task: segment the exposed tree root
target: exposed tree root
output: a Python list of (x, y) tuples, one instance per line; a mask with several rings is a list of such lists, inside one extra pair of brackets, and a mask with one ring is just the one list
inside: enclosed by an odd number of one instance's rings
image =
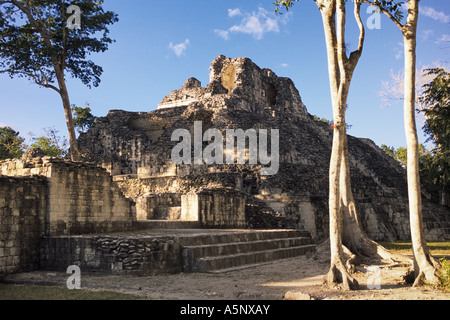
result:
[(350, 246), (350, 251), (359, 256), (361, 260), (376, 260), (385, 262), (393, 264), (396, 263), (408, 264), (412, 265), (413, 261), (410, 257), (404, 255), (393, 253), (388, 250), (381, 245), (372, 240), (371, 240), (364, 235), (364, 236), (358, 245)]
[[(371, 242), (369, 247), (365, 248), (359, 248), (359, 250), (350, 250), (347, 246), (343, 245), (342, 247), (344, 256), (346, 261), (347, 270), (351, 265), (356, 266), (362, 263), (371, 263), (375, 262), (384, 263), (384, 265), (379, 267), (384, 267), (388, 268), (395, 267), (413, 266), (413, 260), (409, 257), (404, 255), (398, 254), (393, 253), (388, 250), (379, 244), (369, 239), (367, 239)], [(323, 251), (325, 250), (329, 250), (329, 239), (327, 239), (318, 246), (319, 250)]]
[(351, 276), (344, 265), (337, 260), (336, 262), (332, 264), (328, 273), (324, 277), (324, 284), (328, 285), (341, 284), (344, 290), (356, 290), (360, 287), (358, 281)]
[(417, 287), (422, 286), (426, 284), (435, 285), (439, 284), (439, 278), (438, 274), (439, 274), (441, 270), (441, 265), (431, 256), (428, 252), (425, 256), (427, 258), (419, 264), (415, 263), (414, 267), (415, 273), (414, 271), (415, 279), (412, 287)]
[[(375, 242), (370, 240), (370, 250), (361, 250), (356, 254), (344, 245), (342, 245), (342, 251), (344, 264), (340, 262), (331, 263), (330, 269), (326, 275), (324, 275), (324, 285), (331, 286), (341, 285), (344, 290), (356, 290), (359, 286), (358, 282), (351, 275), (361, 263), (382, 263), (377, 267), (384, 268), (403, 267), (412, 266), (413, 260), (406, 256), (392, 253), (380, 245)], [(317, 247), (318, 252), (324, 255), (329, 255), (330, 249), (329, 239), (327, 239)], [(366, 255), (368, 252), (372, 254), (371, 256)], [(364, 255), (360, 253), (364, 251)]]

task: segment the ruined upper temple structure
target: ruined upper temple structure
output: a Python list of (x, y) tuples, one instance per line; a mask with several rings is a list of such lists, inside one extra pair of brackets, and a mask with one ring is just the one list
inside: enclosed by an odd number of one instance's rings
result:
[[(188, 79), (181, 89), (174, 91), (164, 98), (162, 102), (158, 105), (158, 109), (187, 106), (193, 103), (197, 102), (209, 105), (217, 104), (219, 108), (221, 104), (234, 103), (234, 108), (244, 111), (260, 113), (264, 110), (271, 110), (274, 112), (288, 112), (296, 115), (300, 117), (307, 117), (307, 111), (301, 100), (299, 94), (292, 81), (288, 78), (277, 77), (274, 72), (268, 69), (261, 69), (257, 66), (248, 58), (240, 58), (232, 59), (222, 56), (218, 56), (212, 63), (210, 69), (210, 82), (205, 88), (201, 87), (201, 82), (194, 78)], [(218, 104), (218, 100), (223, 100), (223, 102)], [(231, 102), (229, 98), (233, 98)]]

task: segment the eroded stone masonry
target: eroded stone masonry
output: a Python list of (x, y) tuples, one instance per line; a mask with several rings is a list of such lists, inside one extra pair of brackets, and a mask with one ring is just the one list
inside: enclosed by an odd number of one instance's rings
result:
[[(332, 130), (325, 124), (312, 119), (291, 79), (280, 77), (270, 70), (260, 68), (247, 58), (231, 59), (220, 55), (212, 63), (210, 69), (210, 83), (204, 88), (196, 78), (189, 78), (181, 89), (172, 92), (162, 100), (156, 111), (144, 112), (110, 111), (106, 117), (100, 118), (90, 131), (79, 138), (80, 147), (85, 151), (85, 159), (108, 169), (126, 196), (135, 200), (138, 219), (193, 219), (201, 221), (207, 226), (245, 226), (253, 228), (288, 227), (308, 230), (316, 240), (326, 238), (328, 226), (327, 198), (328, 194), (328, 169), (331, 150)], [(376, 240), (409, 239), (409, 225), (405, 170), (370, 140), (349, 136), (352, 184), (362, 223), (369, 236)], [(226, 129), (280, 129), (280, 166), (278, 174), (271, 176), (260, 176), (260, 165), (239, 164), (207, 165), (174, 165), (171, 159), (171, 151), (177, 143), (170, 140), (175, 129), (189, 129), (193, 136), (194, 121), (201, 121), (204, 132), (210, 128), (220, 129), (224, 134)], [(449, 212), (447, 208), (429, 202), (424, 193), (424, 216), (427, 238), (434, 241), (449, 234)], [(197, 194), (197, 212), (194, 217), (183, 216), (182, 209), (187, 194)], [(210, 194), (208, 207), (202, 193)]]
[[(280, 77), (270, 70), (260, 68), (247, 58), (231, 59), (220, 55), (212, 63), (210, 69), (210, 83), (204, 88), (196, 78), (188, 79), (182, 87), (166, 96), (155, 111), (145, 112), (111, 111), (78, 139), (84, 162), (77, 163), (46, 157), (39, 157), (0, 162), (0, 274), (41, 268), (58, 269), (74, 263), (96, 269), (133, 269), (146, 259), (158, 270), (182, 270), (179, 261), (180, 244), (175, 239), (120, 239), (112, 236), (76, 237), (87, 234), (135, 230), (137, 221), (152, 220), (189, 221), (206, 228), (293, 228), (309, 233), (314, 241), (326, 239), (328, 230), (328, 172), (333, 132), (326, 123), (315, 121), (309, 113), (291, 79)], [(364, 230), (373, 240), (405, 240), (410, 238), (405, 170), (370, 140), (348, 136), (353, 191)], [(203, 133), (212, 127), (224, 133), (228, 129), (279, 129), (279, 169), (276, 175), (261, 176), (261, 164), (173, 164), (170, 154), (178, 142), (171, 139), (175, 129), (188, 129), (194, 136), (194, 124), (201, 121)], [(424, 189), (423, 200), (424, 229), (428, 240), (443, 240), (449, 237), (450, 216), (449, 208), (430, 202)]]

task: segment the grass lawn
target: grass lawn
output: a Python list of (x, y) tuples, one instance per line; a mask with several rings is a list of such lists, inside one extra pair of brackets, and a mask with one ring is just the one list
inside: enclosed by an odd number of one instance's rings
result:
[[(394, 252), (407, 255), (408, 254), (412, 255), (412, 247), (411, 242), (401, 241), (396, 241), (392, 242), (378, 242), (385, 248)], [(428, 249), (432, 255), (442, 256), (450, 256), (450, 242), (427, 242)]]
[(143, 297), (133, 295), (114, 292), (81, 290), (70, 290), (66, 288), (46, 286), (30, 286), (6, 284), (0, 284), (0, 300), (136, 300), (143, 299)]

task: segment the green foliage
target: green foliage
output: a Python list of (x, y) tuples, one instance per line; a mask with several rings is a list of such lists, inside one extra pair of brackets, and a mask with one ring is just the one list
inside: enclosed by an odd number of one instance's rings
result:
[(66, 139), (62, 138), (57, 135), (58, 131), (54, 129), (50, 128), (48, 129), (44, 129), (46, 136), (42, 136), (37, 138), (33, 138), (34, 143), (31, 146), (31, 148), (37, 148), (41, 149), (44, 154), (48, 156), (55, 157), (63, 157), (67, 155), (68, 151), (68, 144)]
[(439, 276), (440, 286), (441, 288), (450, 289), (450, 261), (448, 261), (444, 258), (440, 258), (441, 268)]
[(79, 133), (83, 133), (88, 131), (95, 123), (97, 119), (97, 117), (93, 115), (92, 116), (91, 110), (88, 103), (87, 102), (85, 107), (76, 107), (74, 104), (72, 107), (73, 118), (75, 127)]
[(431, 195), (434, 202), (439, 202), (440, 196), (440, 192), (445, 189), (449, 190), (448, 189), (448, 181), (445, 181), (442, 174), (443, 168), (441, 164), (446, 161), (448, 167), (448, 159), (443, 159), (441, 154), (434, 149), (426, 154), (422, 155), (419, 159), (421, 183), (425, 188)]
[(23, 155), (24, 143), (25, 139), (19, 137), (19, 133), (9, 127), (0, 127), (0, 160), (19, 158)]
[[(435, 202), (439, 202), (440, 192), (444, 186), (448, 187), (448, 183), (443, 180), (441, 164), (446, 160), (448, 165), (449, 159), (443, 159), (443, 155), (437, 152), (436, 149), (429, 151), (421, 144), (419, 144), (419, 159), (420, 177), (421, 183), (431, 196), (431, 200)], [(407, 149), (403, 147), (396, 148), (383, 145), (380, 148), (400, 163), (405, 169), (407, 164)]]
[(443, 69), (439, 68), (427, 69), (427, 75), (436, 76), (430, 83), (424, 85), (424, 94), (419, 100), (427, 106), (423, 111), (426, 117), (426, 122), (423, 130), (430, 136), (429, 140), (433, 141), (444, 150), (450, 150), (450, 74)]
[(334, 123), (333, 122), (324, 118), (321, 118), (315, 115), (313, 115), (313, 120), (315, 121), (322, 122), (330, 126)]
[[(405, 2), (406, 1), (392, 0), (379, 0), (377, 1), (373, 1), (371, 4), (389, 13), (394, 19), (400, 23), (404, 17), (404, 14), (402, 10), (402, 7)], [(370, 3), (367, 1), (361, 1), (363, 2)]]
[(300, 0), (278, 0), (272, 4), (278, 7), (275, 10), (276, 13), (280, 13), (281, 14), (279, 9), (284, 7), (286, 10), (287, 11), (294, 5), (294, 1), (298, 2)]
[[(313, 115), (313, 120), (315, 121), (324, 123), (328, 125), (331, 129), (334, 128), (334, 122), (330, 120), (324, 119), (326, 118), (321, 118), (315, 115)], [(346, 123), (346, 129), (348, 130), (352, 128), (352, 125)]]
[[(109, 30), (107, 26), (118, 21), (117, 15), (112, 12), (103, 10), (102, 5), (103, 1), (83, 0), (66, 1), (62, 0), (36, 0), (32, 1), (10, 1), (0, 4), (0, 72), (5, 73), (12, 77), (25, 77), (45, 87), (50, 87), (56, 78), (55, 68), (60, 68), (62, 72), (67, 71), (72, 77), (80, 79), (87, 86), (98, 86), (100, 82), (100, 76), (103, 72), (102, 68), (91, 61), (86, 59), (89, 54), (107, 51), (109, 44), (114, 41), (108, 37)], [(78, 5), (81, 10), (81, 29), (67, 29), (67, 20), (72, 15), (67, 13), (67, 8), (71, 5)]]
[(382, 144), (381, 149), (384, 151), (389, 155), (399, 162), (404, 168), (406, 168), (407, 160), (407, 149), (402, 147), (400, 147), (396, 149), (394, 147), (390, 147)]
[(428, 75), (436, 76), (430, 83), (424, 85), (424, 93), (419, 101), (427, 106), (423, 111), (426, 119), (423, 129), (427, 133), (429, 137), (428, 141), (433, 141), (437, 147), (433, 149), (433, 159), (429, 162), (429, 166), (433, 172), (434, 176), (434, 182), (437, 188), (446, 194), (450, 194), (450, 74), (441, 68), (436, 68), (427, 70)]
[[(381, 10), (383, 10), (391, 15), (394, 19), (400, 23), (404, 17), (404, 14), (402, 10), (402, 7), (405, 1), (393, 0), (373, 0), (375, 1), (369, 0), (354, 0), (360, 3), (364, 2), (377, 7)], [(276, 13), (280, 13), (280, 8), (285, 8), (287, 12), (293, 6), (295, 2), (299, 2), (299, 0), (278, 0), (273, 3), (277, 8), (275, 10)], [(322, 1), (314, 0), (318, 5), (320, 10), (323, 5), (321, 2)]]

